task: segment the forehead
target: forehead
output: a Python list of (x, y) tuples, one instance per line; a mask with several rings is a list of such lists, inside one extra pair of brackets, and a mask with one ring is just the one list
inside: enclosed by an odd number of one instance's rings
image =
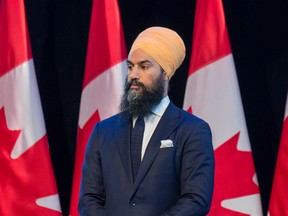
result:
[(142, 50), (140, 49), (138, 49), (134, 51), (128, 56), (128, 62), (133, 64), (150, 63), (154, 65), (154, 64), (159, 65), (152, 57)]

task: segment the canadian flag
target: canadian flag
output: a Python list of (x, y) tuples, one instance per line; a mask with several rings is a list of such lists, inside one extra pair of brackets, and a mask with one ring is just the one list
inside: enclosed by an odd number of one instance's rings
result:
[(286, 105), (284, 120), (281, 139), (279, 147), (278, 154), (275, 171), (273, 184), (272, 189), (269, 206), (269, 210), (268, 215), (275, 216), (281, 216), (288, 215), (288, 197), (287, 193), (288, 189), (288, 96), (287, 94)]
[(81, 99), (77, 139), (76, 154), (70, 209), (70, 215), (74, 216), (79, 215), (77, 210), (78, 206), (79, 192), (82, 167), (86, 145), (95, 123), (117, 113), (126, 77), (127, 71), (126, 59), (127, 55), (123, 30), (117, 0), (111, 0), (107, 1), (99, 0), (93, 0), (93, 4), (90, 25), (90, 29), (87, 52), (85, 73)]
[(0, 215), (7, 216), (15, 215), (28, 216), (40, 216), (47, 215), (54, 216), (61, 215), (61, 211), (58, 193), (51, 162), (45, 126), (35, 73), (25, 13), (24, 0), (1, 0), (0, 3), (0, 164), (1, 168), (0, 175)]
[(241, 99), (235, 67), (226, 25), (223, 7), (221, 0), (198, 0), (196, 4), (193, 39), (192, 53), (187, 82), (183, 108), (188, 111), (204, 119), (210, 124), (212, 132), (215, 158), (216, 162), (214, 191), (211, 209), (209, 215), (221, 216), (230, 215), (245, 215), (262, 216), (262, 210), (259, 191), (246, 124)]

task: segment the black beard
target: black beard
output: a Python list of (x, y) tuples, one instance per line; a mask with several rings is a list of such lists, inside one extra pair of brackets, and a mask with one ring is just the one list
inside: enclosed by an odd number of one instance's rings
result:
[[(126, 81), (124, 88), (124, 93), (121, 100), (120, 109), (122, 111), (126, 111), (128, 112), (130, 117), (137, 116), (143, 116), (143, 117), (151, 111), (155, 105), (156, 105), (162, 100), (164, 93), (164, 78), (161, 74), (158, 79), (155, 80), (152, 84), (152, 88), (148, 89), (141, 83), (136, 79), (131, 80), (130, 82)], [(138, 91), (133, 89), (131, 90), (130, 88), (131, 84), (137, 85), (141, 87), (143, 91), (139, 93)]]

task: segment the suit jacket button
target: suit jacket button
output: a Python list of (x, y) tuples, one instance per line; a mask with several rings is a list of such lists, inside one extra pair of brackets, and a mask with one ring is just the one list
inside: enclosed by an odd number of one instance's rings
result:
[(136, 202), (133, 200), (131, 200), (130, 203), (131, 206), (135, 207), (136, 206)]

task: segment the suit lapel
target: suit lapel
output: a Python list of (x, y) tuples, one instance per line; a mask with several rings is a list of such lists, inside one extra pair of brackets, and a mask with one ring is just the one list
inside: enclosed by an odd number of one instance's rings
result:
[(130, 180), (131, 184), (133, 184), (133, 180), (131, 164), (130, 149), (130, 140), (131, 126), (131, 122), (129, 117), (127, 113), (124, 112), (119, 114), (119, 120), (114, 124), (113, 129), (114, 136), (116, 144), (118, 150), (125, 170), (129, 180)]
[(177, 107), (175, 107), (170, 101), (170, 103), (163, 115), (154, 132), (148, 144), (147, 148), (145, 152), (144, 157), (139, 169), (135, 182), (133, 189), (134, 193), (140, 185), (151, 166), (154, 160), (157, 155), (160, 148), (161, 140), (167, 139), (168, 137), (175, 129), (180, 123), (182, 118), (181, 113)]

